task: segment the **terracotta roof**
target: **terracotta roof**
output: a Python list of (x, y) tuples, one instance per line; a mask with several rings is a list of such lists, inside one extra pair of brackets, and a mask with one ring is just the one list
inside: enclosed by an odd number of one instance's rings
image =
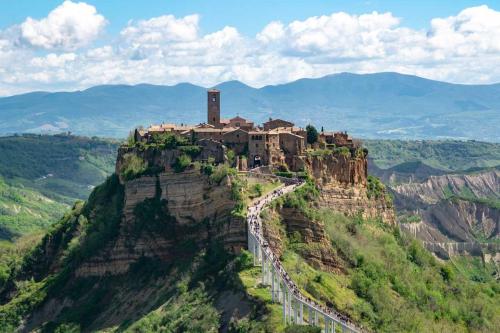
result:
[(228, 131), (224, 131), (224, 135), (229, 134), (234, 132), (239, 131), (246, 133), (248, 133), (248, 132), (240, 128), (228, 128), (232, 130)]

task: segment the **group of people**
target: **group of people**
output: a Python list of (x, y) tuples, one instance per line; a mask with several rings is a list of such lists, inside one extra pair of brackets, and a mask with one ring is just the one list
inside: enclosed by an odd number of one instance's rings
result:
[(282, 266), (280, 261), (274, 254), (269, 246), (268, 242), (264, 239), (262, 231), (262, 225), (260, 217), (261, 210), (269, 203), (273, 200), (285, 194), (293, 191), (303, 183), (300, 179), (291, 179), (290, 184), (282, 188), (274, 190), (273, 192), (258, 200), (253, 205), (248, 208), (247, 219), (249, 228), (252, 234), (257, 240), (266, 258), (271, 261), (273, 265), (284, 282), (288, 290), (293, 294), (295, 298), (312, 307), (321, 310), (321, 311), (337, 321), (351, 327), (356, 327), (354, 323), (346, 316), (336, 312), (329, 308), (319, 304), (310, 298), (302, 295), (299, 289)]

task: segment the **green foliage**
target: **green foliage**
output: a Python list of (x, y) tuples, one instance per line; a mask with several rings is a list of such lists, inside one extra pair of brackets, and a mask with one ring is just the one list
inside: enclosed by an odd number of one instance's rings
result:
[(187, 138), (176, 135), (172, 133), (164, 132), (166, 133), (153, 133), (149, 145), (156, 146), (162, 149), (174, 149), (180, 146), (186, 146), (190, 144)]
[(293, 192), (288, 194), (282, 198), (278, 199), (277, 203), (285, 207), (292, 208), (296, 208), (302, 211), (309, 216), (313, 213), (314, 209), (310, 209), (309, 203), (315, 200), (319, 196), (319, 192), (312, 180), (307, 180), (305, 185)]
[[(311, 216), (315, 219), (324, 223), (334, 251), (338, 256), (337, 260), (345, 264), (345, 273), (340, 275), (321, 272), (309, 265), (306, 259), (299, 256), (304, 248), (314, 249), (315, 244), (306, 244), (293, 234), (288, 236), (288, 248), (283, 257), (284, 265), (303, 291), (320, 301), (333, 303), (336, 308), (373, 330), (382, 332), (423, 331), (464, 332), (468, 330), (477, 331), (490, 331), (499, 325), (499, 320), (495, 314), (500, 310), (499, 306), (500, 289), (478, 260), (476, 265), (440, 263), (415, 240), (377, 221), (364, 220), (360, 217), (350, 218), (324, 209)], [(485, 273), (465, 273), (476, 271)], [(472, 276), (489, 277), (484, 279)]]
[(367, 194), (369, 198), (374, 198), (378, 199), (385, 195), (385, 185), (381, 182), (379, 178), (375, 177), (376, 176), (369, 175), (367, 179)]
[(9, 185), (0, 177), (0, 239), (7, 239), (12, 241), (23, 235), (44, 230), (53, 223), (63, 216), (64, 212), (69, 208), (66, 204), (55, 201), (43, 195), (36, 190), (19, 186)]
[(291, 325), (287, 327), (286, 328), (284, 332), (285, 333), (321, 333), (322, 331), (320, 327), (311, 326), (297, 325)]
[(231, 166), (235, 166), (236, 160), (236, 155), (234, 151), (230, 149), (228, 149), (226, 155), (227, 159), (227, 163)]
[(371, 157), (378, 166), (382, 168), (386, 168), (407, 162), (420, 161), (432, 167), (443, 170), (450, 171), (474, 170), (476, 168), (494, 167), (500, 165), (500, 144), (474, 141), (439, 140), (433, 141), (428, 140), (420, 141), (386, 140), (364, 140), (364, 145), (369, 149)]
[(186, 168), (190, 166), (192, 159), (191, 161), (191, 157), (185, 154), (183, 154), (176, 158), (176, 159), (173, 165), (171, 166), (173, 167), (175, 172), (180, 173), (178, 172), (183, 172)]
[(314, 149), (312, 150), (308, 150), (307, 153), (309, 156), (316, 157), (325, 157), (329, 156), (333, 154), (333, 151), (330, 149)]
[(351, 157), (351, 153), (348, 147), (338, 147), (334, 149), (334, 153), (342, 155), (346, 157)]
[(317, 142), (318, 140), (318, 132), (316, 128), (312, 125), (310, 124), (306, 126), (307, 138), (307, 143), (309, 144), (313, 144)]
[(202, 163), (200, 169), (202, 173), (208, 176), (210, 176), (214, 173), (215, 169), (215, 166), (212, 164), (206, 163)]
[(147, 170), (147, 163), (140, 157), (133, 153), (126, 153), (123, 157), (123, 161), (120, 172), (122, 177), (126, 180), (130, 180), (134, 179), (138, 177)]
[(192, 145), (190, 146), (183, 146), (179, 147), (180, 151), (184, 154), (188, 155), (191, 159), (195, 159), (201, 152), (201, 147), (196, 145)]
[(231, 199), (236, 203), (232, 211), (232, 215), (244, 218), (246, 217), (246, 208), (245, 199), (243, 193), (247, 186), (246, 182), (238, 177), (233, 177), (231, 183)]
[(414, 223), (418, 223), (421, 222), (421, 217), (418, 215), (403, 215), (398, 218), (398, 222), (404, 224)]
[(277, 171), (273, 173), (276, 174), (274, 175), (281, 177), (289, 178), (293, 178), (294, 174), (292, 172), (286, 171)]
[(263, 188), (262, 184), (258, 183), (255, 183), (253, 186), (253, 190), (254, 190), (256, 194), (255, 197), (259, 197), (263, 195)]
[(210, 180), (213, 182), (219, 185), (221, 184), (222, 180), (223, 180), (228, 176), (234, 176), (237, 174), (237, 170), (233, 168), (226, 164), (222, 164), (217, 166), (212, 174), (211, 173)]

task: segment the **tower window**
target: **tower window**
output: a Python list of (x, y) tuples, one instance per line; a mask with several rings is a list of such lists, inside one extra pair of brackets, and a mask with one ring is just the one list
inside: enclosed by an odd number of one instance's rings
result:
[(216, 102), (216, 98), (214, 95), (212, 98), (213, 103), (214, 102)]

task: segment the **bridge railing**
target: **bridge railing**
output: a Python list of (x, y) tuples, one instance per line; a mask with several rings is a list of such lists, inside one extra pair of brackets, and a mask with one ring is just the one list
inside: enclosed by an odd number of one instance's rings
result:
[[(330, 309), (325, 307), (306, 297), (301, 293), (284, 268), (279, 260), (272, 251), (268, 243), (264, 238), (262, 234), (262, 222), (260, 217), (260, 213), (264, 207), (273, 200), (302, 186), (304, 182), (296, 178), (285, 178), (288, 180), (292, 180), (289, 184), (265, 196), (264, 198), (256, 199), (249, 208), (249, 212), (247, 216), (248, 226), (248, 232), (255, 240), (259, 246), (258, 251), (261, 251), (264, 267), (266, 258), (268, 258), (278, 277), (286, 287), (288, 291), (292, 293), (296, 301), (300, 302), (325, 317), (334, 322), (339, 324), (343, 330), (347, 330), (353, 332), (362, 332), (362, 330), (342, 315)], [(249, 236), (249, 250), (255, 251), (252, 238)], [(275, 175), (266, 175), (275, 179), (279, 177)], [(325, 323), (325, 331), (330, 332)]]

